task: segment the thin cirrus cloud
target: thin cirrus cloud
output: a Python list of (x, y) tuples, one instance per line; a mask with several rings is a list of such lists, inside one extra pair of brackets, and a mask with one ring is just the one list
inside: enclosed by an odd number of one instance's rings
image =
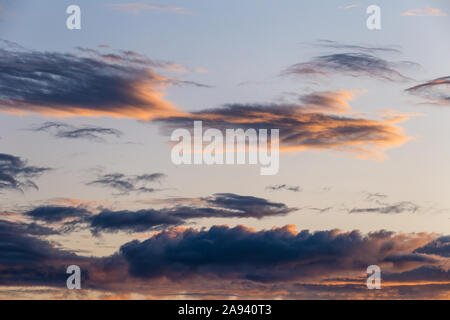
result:
[(39, 126), (29, 129), (35, 132), (47, 132), (54, 136), (58, 138), (77, 139), (84, 139), (92, 141), (100, 142), (104, 142), (106, 136), (112, 136), (118, 138), (124, 134), (122, 132), (116, 129), (112, 128), (107, 128), (96, 126), (88, 125), (79, 127), (60, 122), (45, 122)]
[(173, 6), (155, 4), (142, 2), (135, 2), (131, 3), (126, 3), (108, 4), (107, 6), (111, 9), (115, 10), (129, 13), (138, 14), (144, 11), (150, 11), (171, 12), (181, 14), (192, 14), (192, 12), (184, 8)]
[(0, 192), (3, 190), (13, 190), (23, 192), (23, 190), (29, 188), (38, 189), (37, 184), (33, 180), (51, 169), (50, 168), (33, 166), (28, 165), (26, 160), (19, 157), (13, 155), (0, 153)]
[(402, 13), (402, 16), (428, 16), (441, 17), (449, 15), (445, 12), (439, 9), (428, 7), (429, 8), (415, 9), (411, 9), (406, 11)]
[(303, 190), (299, 187), (301, 186), (292, 186), (284, 184), (279, 184), (281, 185), (271, 185), (266, 187), (267, 190), (274, 191), (287, 191), (296, 192), (300, 192)]
[(418, 205), (409, 201), (404, 201), (392, 204), (382, 203), (382, 206), (375, 207), (361, 208), (354, 208), (348, 211), (350, 213), (367, 213), (390, 214), (411, 213), (415, 213), (421, 208)]
[(402, 52), (399, 48), (384, 46), (379, 46), (357, 45), (353, 44), (343, 43), (336, 41), (325, 39), (321, 39), (309, 44), (315, 47), (324, 48), (343, 51), (357, 52), (361, 52), (370, 54), (374, 55), (375, 54), (383, 53), (398, 54)]
[(115, 190), (120, 194), (126, 195), (132, 192), (145, 193), (149, 193), (158, 191), (160, 189), (150, 188), (147, 184), (156, 182), (160, 183), (162, 179), (163, 179), (167, 176), (162, 173), (157, 173), (137, 175), (132, 176), (119, 173), (110, 173), (108, 174), (104, 174), (100, 176), (96, 179), (87, 183), (87, 185), (99, 186)]
[(153, 68), (168, 68), (172, 64), (158, 63), (146, 60), (129, 52), (121, 52), (113, 56), (86, 49), (76, 54), (32, 51), (15, 47), (7, 44), (4, 48), (0, 48), (0, 85), (2, 89), (0, 96), (0, 111), (16, 114), (25, 114), (36, 113), (48, 116), (58, 117), (73, 116), (110, 116), (120, 118), (126, 117), (142, 120), (149, 120), (155, 117), (182, 114), (174, 105), (164, 99), (165, 89), (171, 85), (184, 85), (205, 86), (194, 82), (165, 77), (155, 72)]
[(407, 89), (405, 91), (413, 95), (421, 97), (427, 100), (429, 104), (444, 105), (450, 105), (450, 76), (446, 76), (429, 81), (415, 86)]
[(401, 73), (398, 68), (406, 68), (418, 65), (408, 61), (392, 62), (368, 53), (354, 52), (348, 53), (337, 53), (313, 57), (310, 61), (298, 63), (290, 66), (283, 71), (280, 75), (287, 76), (295, 76), (299, 77), (314, 76), (329, 76), (342, 75), (354, 77), (369, 77), (385, 81), (398, 82), (410, 81), (411, 79)]

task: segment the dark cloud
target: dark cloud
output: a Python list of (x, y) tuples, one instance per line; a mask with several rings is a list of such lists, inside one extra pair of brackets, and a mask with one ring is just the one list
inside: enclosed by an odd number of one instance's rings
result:
[[(328, 277), (332, 275), (352, 271), (364, 272), (367, 266), (374, 264), (392, 263), (396, 254), (412, 251), (420, 242), (417, 236), (396, 235), (382, 230), (365, 236), (356, 231), (345, 233), (336, 230), (311, 233), (307, 230), (297, 233), (290, 227), (261, 231), (257, 231), (241, 226), (230, 228), (226, 226), (214, 226), (207, 230), (198, 231), (191, 229), (163, 231), (143, 242), (133, 241), (122, 246), (120, 252), (129, 264), (129, 271), (133, 276), (143, 278), (152, 278), (167, 277), (175, 279), (197, 275), (206, 276), (211, 275), (264, 282), (305, 279), (311, 280), (324, 275)], [(420, 261), (423, 265), (436, 262), (424, 259)]]
[(115, 54), (104, 54), (92, 49), (81, 48), (77, 54), (33, 51), (6, 46), (6, 48), (0, 48), (0, 110), (12, 113), (36, 113), (53, 116), (102, 116), (125, 117), (146, 120), (161, 116), (180, 113), (173, 105), (163, 99), (166, 86), (174, 84), (193, 84), (181, 80), (167, 78), (155, 72), (152, 67), (170, 68), (167, 63), (157, 63), (133, 52), (126, 51)]
[(301, 186), (291, 186), (284, 184), (280, 184), (282, 185), (275, 185), (267, 186), (266, 189), (272, 191), (279, 191), (283, 190), (295, 192), (300, 192), (303, 190), (299, 187)]
[(160, 182), (167, 175), (160, 173), (146, 174), (140, 175), (130, 176), (120, 173), (112, 173), (110, 174), (106, 174), (101, 176), (97, 179), (86, 184), (89, 185), (95, 185), (103, 187), (110, 188), (119, 192), (119, 194), (126, 195), (132, 192), (136, 192), (149, 193), (158, 191), (161, 189), (150, 188), (146, 185), (149, 183)]
[(182, 224), (184, 220), (178, 217), (167, 214), (163, 212), (159, 212), (158, 210), (148, 209), (149, 210), (129, 211), (104, 211), (88, 219), (93, 232), (96, 235), (102, 232), (115, 232), (119, 231), (134, 232), (139, 232), (157, 230), (168, 227)]
[(23, 189), (30, 188), (38, 189), (38, 186), (34, 183), (32, 179), (38, 177), (42, 174), (50, 170), (50, 168), (39, 167), (33, 166), (29, 166), (26, 161), (18, 157), (12, 155), (0, 153), (0, 191), (5, 189), (16, 190), (23, 192)]
[(5, 285), (42, 285), (59, 286), (64, 287), (67, 278), (66, 267), (72, 264), (80, 264), (87, 259), (78, 256), (74, 253), (56, 247), (55, 244), (41, 238), (41, 236), (56, 234), (56, 231), (34, 224), (30, 224), (18, 223), (0, 220), (0, 284)]
[(372, 54), (366, 53), (352, 52), (354, 53), (337, 53), (328, 55), (318, 56), (307, 62), (298, 63), (290, 66), (281, 73), (285, 75), (308, 76), (315, 75), (327, 76), (332, 75), (344, 75), (354, 77), (370, 77), (385, 81), (404, 81), (411, 80), (396, 69), (403, 67), (409, 67), (415, 65), (413, 62), (391, 62), (378, 57)]
[(450, 76), (446, 76), (427, 82), (418, 85), (407, 89), (406, 88), (406, 92), (421, 97), (425, 99), (430, 103), (440, 105), (450, 105)]
[(272, 202), (265, 199), (249, 196), (244, 196), (227, 193), (225, 194), (216, 194), (210, 197), (192, 199), (193, 205), (180, 205), (169, 208), (140, 210), (138, 211), (104, 211), (79, 222), (88, 222), (94, 233), (123, 231), (132, 232), (138, 232), (163, 229), (172, 226), (180, 225), (188, 223), (191, 219), (214, 218), (255, 218), (260, 219), (270, 216), (283, 216), (298, 209), (295, 208), (288, 208), (285, 204)]
[(121, 137), (123, 133), (116, 129), (85, 125), (87, 126), (77, 127), (64, 123), (58, 122), (46, 122), (41, 125), (30, 130), (37, 132), (44, 131), (49, 133), (56, 137), (60, 138), (77, 139), (85, 139), (99, 142), (103, 142), (105, 136), (113, 136), (117, 138)]
[(234, 128), (249, 129), (268, 129), (270, 135), (270, 129), (279, 129), (280, 143), (280, 151), (296, 150), (300, 151), (312, 149), (329, 149), (349, 152), (357, 155), (362, 158), (383, 158), (383, 150), (404, 144), (409, 139), (396, 124), (407, 119), (407, 116), (395, 116), (381, 120), (371, 120), (360, 117), (342, 116), (311, 111), (304, 106), (294, 105), (279, 105), (275, 104), (269, 105), (246, 105), (236, 104), (234, 105), (227, 105), (221, 108), (212, 109), (195, 112), (185, 116), (171, 117), (166, 117), (155, 120), (165, 125), (163, 132), (169, 135), (174, 129), (181, 128), (192, 129), (194, 120), (201, 120), (204, 128), (215, 128), (223, 131)]
[(350, 210), (349, 209), (349, 213), (369, 213), (392, 214), (397, 214), (406, 212), (411, 213), (416, 213), (420, 208), (419, 206), (411, 202), (407, 201), (397, 203), (393, 204), (383, 204), (385, 205), (379, 207), (363, 208), (354, 208)]
[(438, 255), (444, 257), (450, 258), (450, 236), (443, 236), (431, 242), (425, 246), (417, 249), (414, 251), (417, 253), (431, 254)]
[(375, 263), (382, 268), (382, 297), (378, 294), (373, 298), (441, 297), (442, 293), (448, 292), (448, 270), (442, 267), (445, 260), (440, 261), (434, 255), (413, 252), (418, 248), (427, 247), (435, 238), (428, 234), (398, 234), (386, 231), (380, 231), (364, 235), (358, 231), (346, 232), (335, 230), (311, 232), (307, 230), (296, 232), (293, 226), (258, 231), (242, 226), (232, 228), (225, 226), (214, 226), (208, 229), (175, 228), (156, 233), (145, 241), (132, 241), (125, 244), (113, 255), (100, 258), (79, 256), (41, 238), (46, 232), (27, 232), (30, 228), (23, 224), (0, 221), (0, 284), (6, 286), (26, 286), (27, 290), (35, 286), (44, 286), (65, 289), (66, 269), (69, 264), (81, 265), (83, 281), (82, 297), (88, 298), (92, 289), (110, 294), (125, 295), (133, 292), (164, 297), (188, 291), (202, 294), (247, 297), (323, 298), (328, 297), (368, 298), (371, 292), (365, 287), (366, 267)]
[(86, 216), (90, 214), (86, 209), (79, 207), (50, 206), (42, 206), (34, 209), (24, 213), (28, 216), (35, 220), (44, 221), (48, 223), (52, 223), (57, 222), (64, 220), (68, 218), (78, 218)]

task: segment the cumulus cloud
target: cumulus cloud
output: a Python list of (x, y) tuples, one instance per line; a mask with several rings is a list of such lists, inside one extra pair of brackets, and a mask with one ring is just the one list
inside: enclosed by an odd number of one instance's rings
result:
[(87, 183), (87, 185), (94, 185), (109, 188), (119, 192), (119, 194), (126, 195), (132, 192), (145, 193), (149, 193), (159, 191), (159, 189), (148, 187), (149, 183), (159, 182), (167, 176), (162, 173), (158, 173), (146, 174), (130, 176), (120, 173), (111, 173), (102, 175), (95, 180)]
[(433, 265), (437, 261), (424, 259), (417, 261), (414, 254), (406, 259), (408, 253), (418, 246), (431, 240), (428, 236), (422, 239), (423, 235), (398, 235), (383, 231), (372, 233), (365, 236), (357, 231), (349, 232), (342, 232), (335, 230), (310, 233), (306, 230), (297, 233), (291, 226), (269, 230), (257, 231), (241, 226), (232, 228), (225, 226), (213, 226), (209, 230), (177, 229), (161, 232), (142, 242), (135, 240), (122, 246), (120, 252), (129, 265), (129, 271), (134, 277), (147, 278), (168, 277), (174, 279), (201, 275), (205, 276), (212, 275), (237, 279), (245, 279), (257, 282), (272, 282), (305, 279), (319, 279), (325, 275), (329, 277), (351, 271), (364, 271), (370, 264), (391, 265), (396, 271), (408, 267), (405, 265), (391, 263), (403, 254), (403, 260), (413, 260), (423, 265)]
[(68, 116), (101, 116), (124, 117), (147, 120), (164, 115), (171, 115), (180, 114), (176, 107), (164, 99), (164, 92), (168, 85), (196, 84), (197, 83), (168, 78), (157, 73), (151, 68), (156, 67), (169, 68), (169, 64), (155, 62), (129, 51), (125, 51), (114, 54), (104, 54), (92, 49), (83, 49), (76, 54), (33, 51), (8, 46), (0, 48), (0, 111), (18, 114), (38, 113), (44, 115), (57, 117)]
[(282, 75), (307, 76), (320, 76), (343, 75), (354, 77), (370, 77), (385, 81), (406, 81), (411, 80), (396, 69), (403, 67), (410, 67), (417, 64), (408, 61), (398, 62), (389, 61), (368, 53), (353, 52), (351, 53), (337, 53), (328, 55), (318, 56), (307, 62), (298, 63), (290, 66), (282, 72)]
[(30, 129), (35, 132), (39, 132), (42, 131), (47, 132), (58, 138), (77, 139), (83, 139), (100, 142), (105, 142), (104, 136), (113, 136), (117, 138), (121, 137), (123, 134), (122, 132), (116, 129), (111, 128), (107, 128), (96, 126), (87, 125), (79, 127), (73, 126), (65, 123), (59, 122), (46, 122), (41, 125)]
[(56, 232), (48, 228), (32, 224), (27, 224), (0, 220), (0, 285), (16, 285), (14, 286), (28, 285), (64, 286), (67, 276), (65, 270), (69, 264), (80, 264), (90, 259), (77, 256), (75, 253), (59, 248), (53, 243), (41, 238), (41, 236), (55, 234)]
[(445, 105), (450, 105), (450, 76), (446, 76), (429, 81), (410, 88), (406, 89), (406, 92), (423, 98), (427, 100), (430, 104)]
[(14, 190), (23, 192), (24, 189), (31, 188), (38, 189), (38, 187), (32, 179), (38, 177), (44, 173), (50, 170), (50, 168), (31, 166), (27, 165), (27, 162), (19, 157), (8, 154), (4, 154), (0, 153), (0, 190)]
[(156, 233), (144, 241), (133, 241), (126, 243), (113, 255), (104, 257), (82, 257), (70, 251), (59, 248), (52, 243), (40, 237), (47, 232), (29, 232), (29, 227), (23, 224), (0, 221), (0, 285), (27, 286), (28, 290), (31, 286), (63, 287), (67, 278), (65, 271), (66, 265), (77, 264), (82, 267), (83, 285), (83, 297), (88, 298), (94, 290), (102, 294), (125, 296), (135, 293), (158, 297), (168, 297), (174, 294), (184, 295), (258, 297), (274, 298), (329, 297), (367, 298), (370, 293), (365, 286), (365, 272), (368, 265), (377, 264), (383, 269), (383, 298), (439, 297), (449, 289), (448, 272), (445, 268), (446, 259), (439, 255), (414, 252), (418, 248), (427, 247), (437, 240), (436, 235), (423, 233), (417, 234), (400, 234), (384, 231), (362, 234), (358, 231), (346, 232), (334, 230), (312, 232), (305, 230), (298, 232), (291, 226), (257, 231), (244, 226), (233, 227), (219, 226), (199, 230), (179, 227)]
[(450, 236), (443, 236), (427, 244), (426, 246), (416, 249), (415, 252), (420, 253), (428, 254), (432, 254), (444, 257), (450, 258)]

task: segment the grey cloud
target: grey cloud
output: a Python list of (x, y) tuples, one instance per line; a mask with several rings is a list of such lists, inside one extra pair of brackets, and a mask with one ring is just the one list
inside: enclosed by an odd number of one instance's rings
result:
[(37, 132), (44, 131), (49, 133), (56, 137), (60, 138), (77, 139), (85, 139), (99, 142), (103, 142), (105, 136), (113, 136), (117, 138), (121, 137), (123, 133), (117, 129), (86, 125), (87, 126), (78, 127), (70, 125), (65, 123), (57, 122), (46, 122), (41, 125), (30, 130)]
[(414, 213), (418, 211), (420, 208), (419, 206), (411, 202), (407, 201), (397, 203), (393, 204), (383, 204), (385, 205), (379, 207), (363, 208), (354, 208), (350, 210), (349, 209), (349, 213), (369, 213), (390, 214), (397, 214), (406, 212), (410, 213)]
[(32, 179), (38, 177), (42, 174), (50, 170), (50, 168), (31, 166), (27, 165), (27, 162), (19, 157), (7, 154), (0, 153), (0, 191), (6, 189), (13, 190), (17, 190), (23, 192), (23, 189), (30, 188), (38, 189), (38, 187)]
[(159, 182), (167, 176), (162, 173), (145, 174), (141, 175), (130, 176), (120, 173), (112, 173), (110, 174), (105, 174), (101, 176), (97, 179), (87, 183), (87, 185), (95, 185), (103, 187), (110, 188), (119, 192), (119, 194), (126, 195), (132, 192), (136, 192), (149, 193), (158, 191), (161, 189), (150, 188), (146, 185), (149, 183)]
[(311, 61), (294, 64), (283, 71), (283, 75), (309, 76), (314, 75), (335, 75), (339, 74), (354, 77), (359, 77), (364, 76), (386, 81), (407, 81), (412, 79), (405, 76), (397, 70), (398, 68), (416, 66), (411, 62), (391, 62), (367, 53), (353, 53), (339, 53), (315, 57)]
[(440, 105), (450, 105), (450, 76), (446, 76), (429, 81), (410, 88), (406, 89), (406, 92), (421, 97), (425, 99), (430, 103)]
[(272, 191), (280, 191), (282, 190), (296, 192), (300, 192), (303, 190), (299, 187), (301, 186), (291, 186), (284, 184), (280, 184), (282, 185), (275, 185), (267, 186), (266, 189)]

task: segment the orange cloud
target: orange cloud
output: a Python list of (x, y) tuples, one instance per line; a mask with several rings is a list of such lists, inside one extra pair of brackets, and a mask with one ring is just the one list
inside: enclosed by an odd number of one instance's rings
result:
[(428, 7), (429, 8), (417, 9), (411, 9), (407, 11), (402, 13), (402, 16), (434, 16), (436, 17), (447, 16), (447, 13), (442, 11), (439, 9)]

